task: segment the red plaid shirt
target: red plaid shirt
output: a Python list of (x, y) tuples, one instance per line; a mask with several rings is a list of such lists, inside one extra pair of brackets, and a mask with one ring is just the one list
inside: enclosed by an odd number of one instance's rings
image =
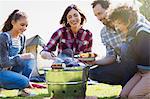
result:
[(59, 29), (58, 29), (52, 36), (48, 43), (44, 48), (43, 50), (45, 51), (52, 52), (50, 51), (55, 51), (58, 43), (58, 53), (65, 49), (69, 48), (73, 50), (74, 54), (78, 54), (84, 52), (91, 52), (92, 42), (93, 41), (92, 38), (92, 33), (90, 31), (86, 30), (82, 29), (84, 28), (79, 29), (78, 34), (77, 32), (76, 38), (73, 33), (69, 27), (63, 27)]

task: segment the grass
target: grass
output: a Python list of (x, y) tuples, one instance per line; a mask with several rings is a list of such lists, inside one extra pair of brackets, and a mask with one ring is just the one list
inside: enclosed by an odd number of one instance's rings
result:
[(106, 98), (108, 99), (112, 99), (114, 98), (107, 98), (109, 97), (114, 97), (118, 96), (121, 90), (121, 86), (113, 86), (115, 85), (111, 86), (113, 85), (103, 84), (100, 84), (96, 85), (88, 85), (86, 94), (89, 96), (96, 96), (100, 98), (100, 99), (103, 98), (104, 99), (104, 97), (108, 97)]
[[(95, 85), (88, 85), (87, 88), (86, 95), (89, 96), (97, 96), (98, 98), (99, 99), (113, 99), (117, 96), (118, 96), (121, 90), (121, 86), (117, 86), (113, 85), (112, 87), (112, 85), (102, 84), (99, 84)], [(30, 91), (37, 94), (37, 96), (33, 97), (17, 97), (17, 92), (19, 91), (15, 90), (3, 90), (2, 93), (3, 94), (7, 97), (5, 98), (0, 98), (1, 99), (50, 99), (48, 94), (48, 90), (46, 89), (29, 89), (29, 91)]]

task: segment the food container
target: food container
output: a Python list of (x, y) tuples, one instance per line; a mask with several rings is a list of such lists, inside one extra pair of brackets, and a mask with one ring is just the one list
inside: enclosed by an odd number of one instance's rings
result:
[(89, 67), (84, 67), (84, 68), (80, 66), (78, 67), (71, 67), (63, 69), (54, 69), (48, 70), (46, 74), (46, 78), (48, 86), (48, 91), (51, 97), (55, 98), (56, 99), (84, 99), (86, 91), (86, 87), (87, 83), (88, 73)]

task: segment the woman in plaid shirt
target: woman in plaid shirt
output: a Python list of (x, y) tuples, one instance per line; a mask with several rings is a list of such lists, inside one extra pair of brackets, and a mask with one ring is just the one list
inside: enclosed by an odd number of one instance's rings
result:
[(62, 52), (65, 49), (72, 49), (74, 55), (77, 54), (87, 52), (91, 52), (92, 42), (92, 33), (88, 30), (83, 29), (82, 27), (85, 21), (86, 21), (86, 17), (84, 15), (77, 7), (78, 6), (71, 4), (73, 5), (68, 6), (64, 12), (64, 13), (60, 21), (60, 23), (63, 27), (60, 28), (54, 33), (49, 41), (42, 51), (41, 54), (41, 56), (45, 59), (52, 59), (56, 58), (54, 56), (56, 55), (52, 54), (52, 51), (55, 51), (58, 43), (58, 53)]

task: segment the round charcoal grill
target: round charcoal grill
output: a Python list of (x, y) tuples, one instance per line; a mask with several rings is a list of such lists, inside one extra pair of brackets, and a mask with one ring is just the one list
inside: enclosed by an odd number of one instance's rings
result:
[(48, 70), (46, 74), (46, 78), (48, 86), (48, 91), (50, 96), (56, 99), (84, 99), (85, 97), (86, 89), (88, 74), (89, 67), (81, 68), (83, 67), (68, 67), (70, 68), (60, 69), (54, 69)]

